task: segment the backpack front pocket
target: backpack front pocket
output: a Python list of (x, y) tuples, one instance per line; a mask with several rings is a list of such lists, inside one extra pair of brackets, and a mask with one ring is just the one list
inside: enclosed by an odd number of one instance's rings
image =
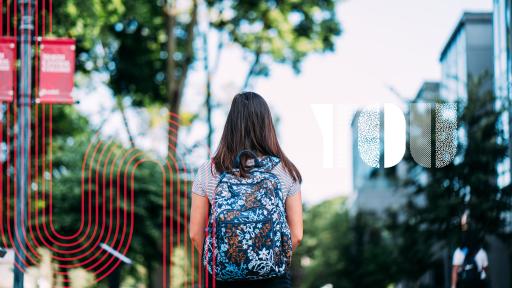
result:
[(219, 279), (237, 279), (242, 278), (246, 279), (257, 278), (268, 275), (271, 277), (274, 273), (272, 266), (274, 256), (273, 253), (273, 247), (272, 220), (269, 218), (261, 221), (243, 222), (218, 222), (216, 240), (218, 247), (217, 261), (215, 269)]

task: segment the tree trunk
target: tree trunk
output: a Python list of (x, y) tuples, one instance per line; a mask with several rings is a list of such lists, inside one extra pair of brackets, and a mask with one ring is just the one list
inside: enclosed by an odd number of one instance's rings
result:
[(255, 72), (256, 68), (259, 63), (260, 59), (260, 54), (259, 52), (255, 52), (255, 57), (253, 62), (246, 76), (243, 86), (242, 91), (247, 89), (249, 87), (250, 81)]
[(145, 262), (146, 276), (146, 287), (150, 288), (155, 287), (156, 287), (153, 281), (152, 273), (153, 269), (153, 266), (150, 260), (146, 260)]
[(125, 128), (131, 147), (134, 148), (135, 146), (134, 138), (129, 127), (128, 118), (127, 120), (126, 112), (124, 107), (123, 100), (121, 96), (116, 96), (116, 102), (119, 110), (122, 116), (123, 124)]
[(175, 100), (175, 77), (175, 64), (174, 55), (176, 51), (176, 40), (175, 36), (176, 16), (176, 9), (174, 1), (166, 5), (166, 33), (168, 38), (167, 43), (167, 51), (166, 84), (166, 88), (169, 105), (170, 105), (169, 109), (170, 113), (172, 109), (178, 109), (172, 105)]
[(203, 34), (204, 64), (204, 68), (206, 75), (206, 111), (206, 121), (208, 126), (207, 143), (207, 147), (211, 152), (212, 146), (212, 141), (214, 130), (213, 132), (212, 113), (212, 104), (211, 81), (211, 72), (209, 67), (208, 46), (208, 39), (207, 35), (208, 31)]
[[(176, 72), (177, 63), (174, 59), (174, 55), (176, 51), (176, 38), (175, 34), (176, 22), (176, 6), (174, 1), (168, 4), (165, 11), (167, 16), (166, 27), (166, 31), (168, 36), (167, 53), (167, 66), (166, 70), (167, 78), (166, 88), (168, 101), (169, 119), (170, 121), (174, 117), (179, 116), (181, 100), (189, 68), (193, 61), (194, 57), (194, 53), (193, 44), (195, 35), (194, 31), (197, 24), (197, 13), (198, 7), (197, 0), (193, 0), (190, 12), (190, 22), (186, 25), (187, 37), (187, 41), (185, 44), (184, 59), (180, 66), (181, 70), (178, 76)], [(176, 145), (176, 141), (178, 137), (177, 132), (179, 127), (176, 127), (176, 131), (168, 137), (168, 143)], [(170, 146), (168, 150), (171, 155), (176, 154)], [(171, 139), (173, 136), (175, 139)]]
[[(166, 89), (169, 115), (168, 116), (168, 153), (177, 160), (176, 150), (178, 139), (180, 106), (189, 69), (194, 59), (194, 53), (193, 44), (195, 35), (194, 34), (195, 28), (197, 24), (197, 15), (198, 5), (197, 0), (193, 0), (190, 12), (190, 21), (186, 25), (187, 39), (183, 50), (184, 60), (178, 64), (174, 58), (177, 48), (177, 43), (175, 31), (177, 25), (176, 12), (176, 1), (171, 1), (165, 6), (164, 11), (166, 15), (166, 32), (168, 39), (167, 45), (166, 82)], [(169, 273), (171, 268), (169, 264), (167, 271), (163, 271), (162, 263), (157, 264), (153, 264), (151, 269), (148, 273), (152, 287), (158, 288), (165, 287), (169, 287), (171, 281)], [(179, 191), (170, 191), (176, 197), (180, 195)], [(166, 273), (167, 283), (163, 283), (163, 273)]]

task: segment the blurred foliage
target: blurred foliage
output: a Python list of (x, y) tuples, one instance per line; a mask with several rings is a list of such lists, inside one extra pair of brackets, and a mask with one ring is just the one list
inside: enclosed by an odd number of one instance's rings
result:
[[(172, 277), (171, 282), (171, 287), (187, 287), (192, 285), (192, 279), (190, 271), (191, 263), (190, 253), (186, 253), (184, 247), (177, 247), (174, 251), (171, 261), (172, 261), (171, 272)], [(193, 278), (196, 280), (198, 279), (197, 271)]]
[[(196, 38), (200, 38), (197, 16), (198, 11), (193, 4), (202, 5), (194, 1), (144, 1), (126, 0), (106, 1), (102, 0), (86, 1), (67, 0), (54, 2), (54, 34), (60, 36), (71, 36), (78, 40), (78, 68), (84, 72), (99, 71), (107, 73), (111, 76), (110, 81), (114, 94), (132, 98), (133, 104), (145, 106), (157, 103), (180, 105), (173, 97), (181, 98), (182, 89), (190, 66), (198, 59), (195, 50)], [(288, 0), (284, 1), (217, 1), (209, 0), (205, 3), (209, 19), (199, 19), (203, 21), (210, 20), (211, 26), (226, 34), (231, 42), (240, 46), (248, 53), (254, 56), (253, 66), (250, 70), (250, 74), (256, 76), (269, 76), (269, 63), (276, 62), (291, 65), (297, 73), (300, 69), (300, 64), (308, 54), (334, 51), (336, 37), (342, 32), (336, 16), (336, 8), (337, 0), (309, 1)], [(180, 111), (174, 107), (170, 107), (172, 111)]]
[(295, 281), (298, 287), (321, 287), (327, 284), (331, 284), (335, 287), (369, 287), (384, 288), (396, 282), (398, 273), (395, 263), (397, 259), (396, 247), (394, 242), (394, 238), (388, 229), (386, 223), (376, 215), (368, 212), (361, 212), (351, 215), (348, 210), (344, 198), (335, 198), (321, 203), (305, 210), (304, 223), (304, 240), (294, 256), (294, 268), (299, 276)]
[(335, 38), (342, 32), (336, 14), (336, 0), (308, 1), (287, 0), (283, 1), (262, 1), (258, 0), (242, 1), (222, 1), (208, 0), (208, 5), (213, 9), (214, 17), (211, 22), (214, 27), (227, 33), (232, 41), (258, 56), (266, 56), (267, 58), (256, 65), (254, 73), (258, 75), (268, 75), (269, 71), (268, 64), (272, 61), (291, 65), (296, 72), (300, 72), (300, 63), (309, 53), (333, 51), (335, 47)]

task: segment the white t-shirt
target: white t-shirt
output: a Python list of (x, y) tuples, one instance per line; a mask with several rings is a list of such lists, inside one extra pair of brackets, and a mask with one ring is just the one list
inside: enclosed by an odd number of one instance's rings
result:
[[(475, 256), (475, 261), (478, 267), (478, 270), (481, 271), (481, 279), (485, 279), (486, 277), (485, 271), (482, 270), (488, 266), (488, 257), (486, 252), (482, 249), (480, 249)], [(463, 265), (467, 251), (466, 249), (457, 248), (454, 253), (453, 256), (452, 265), (455, 266), (459, 266)]]

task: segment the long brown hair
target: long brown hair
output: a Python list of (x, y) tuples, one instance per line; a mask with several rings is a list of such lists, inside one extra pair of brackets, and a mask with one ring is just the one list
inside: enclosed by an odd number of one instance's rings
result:
[[(239, 152), (246, 149), (251, 150), (260, 155), (266, 155), (278, 157), (284, 167), (295, 181), (302, 182), (302, 178), (300, 173), (294, 164), (286, 157), (279, 144), (274, 127), (270, 110), (265, 100), (261, 96), (254, 92), (243, 92), (236, 95), (233, 100), (227, 118), (222, 136), (217, 150), (213, 159), (214, 167), (218, 172), (231, 171), (233, 167), (233, 161)], [(246, 168), (244, 164), (247, 159), (245, 155), (241, 157), (240, 166), (242, 176)]]

